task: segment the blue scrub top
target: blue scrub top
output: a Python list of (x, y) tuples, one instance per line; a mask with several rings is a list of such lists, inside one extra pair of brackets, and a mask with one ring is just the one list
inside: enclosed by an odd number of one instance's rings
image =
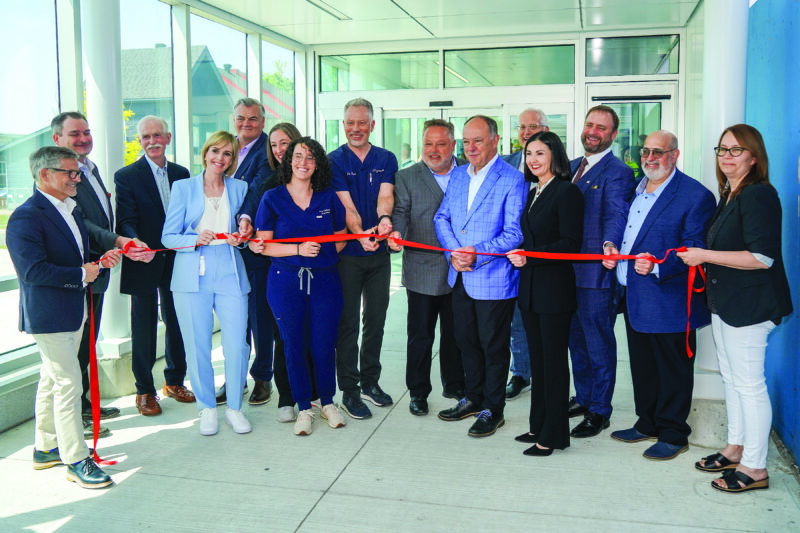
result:
[[(256, 231), (273, 231), (273, 238), (309, 237), (332, 234), (345, 228), (345, 209), (334, 189), (330, 187), (322, 191), (313, 191), (309, 207), (303, 211), (293, 200), (284, 184), (265, 193), (259, 205), (254, 224)], [(316, 257), (305, 257), (297, 255), (271, 258), (273, 263), (302, 267), (321, 268), (332, 267), (339, 261), (335, 243), (321, 243), (320, 254)]]
[[(394, 184), (394, 176), (398, 169), (398, 164), (395, 155), (388, 150), (372, 145), (366, 157), (363, 162), (344, 144), (328, 155), (331, 164), (333, 189), (337, 191), (348, 191), (362, 220), (362, 227), (366, 230), (378, 224), (377, 204), (380, 187), (382, 183)], [(341, 253), (345, 255), (358, 256), (366, 256), (381, 252), (385, 253), (385, 242), (380, 242), (380, 248), (375, 252), (365, 252), (359, 241), (349, 241)]]

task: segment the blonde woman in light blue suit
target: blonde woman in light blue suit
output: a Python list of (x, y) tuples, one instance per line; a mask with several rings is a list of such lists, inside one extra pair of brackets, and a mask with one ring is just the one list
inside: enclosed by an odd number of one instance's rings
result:
[[(202, 150), (203, 174), (173, 183), (161, 241), (169, 248), (177, 248), (171, 284), (176, 311), (186, 349), (188, 373), (200, 412), (199, 430), (202, 435), (212, 435), (218, 432), (213, 366), (211, 362), (211, 342), (214, 310), (221, 325), (228, 399), (225, 419), (236, 433), (249, 433), (253, 428), (240, 409), (250, 350), (246, 343), (247, 299), (250, 287), (240, 252), (233, 247), (242, 246), (253, 230), (246, 218), (237, 223), (236, 219), (247, 192), (247, 183), (227, 178), (236, 167), (238, 148), (236, 139), (229, 132), (219, 131), (209, 137)], [(216, 239), (218, 233), (234, 234), (225, 239)]]

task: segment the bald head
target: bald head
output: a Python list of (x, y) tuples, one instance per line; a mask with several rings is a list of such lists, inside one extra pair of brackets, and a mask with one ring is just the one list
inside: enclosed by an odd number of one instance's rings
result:
[(641, 158), (642, 166), (644, 172), (650, 182), (657, 184), (661, 182), (670, 176), (675, 168), (679, 154), (677, 137), (672, 132), (665, 130), (657, 130), (649, 135), (646, 139), (643, 145)]

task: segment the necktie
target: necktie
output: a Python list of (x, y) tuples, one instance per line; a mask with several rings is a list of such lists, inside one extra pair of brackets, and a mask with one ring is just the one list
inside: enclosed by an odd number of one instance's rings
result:
[(169, 183), (166, 170), (165, 168), (159, 168), (157, 171), (158, 183), (158, 187), (165, 213), (168, 207), (170, 196), (170, 192)]
[(586, 167), (588, 163), (588, 158), (584, 157), (581, 162), (578, 168), (578, 170), (572, 182), (573, 183), (577, 183), (580, 179), (581, 178)]

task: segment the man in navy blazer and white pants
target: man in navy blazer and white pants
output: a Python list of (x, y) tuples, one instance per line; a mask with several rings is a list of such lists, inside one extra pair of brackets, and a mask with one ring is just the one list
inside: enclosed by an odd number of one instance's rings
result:
[[(43, 469), (63, 463), (67, 465), (67, 479), (87, 488), (102, 488), (113, 482), (94, 462), (83, 438), (83, 426), (81, 416), (81, 374), (77, 354), (87, 314), (86, 286), (97, 278), (101, 268), (89, 259), (89, 242), (86, 226), (73, 198), (81, 175), (78, 165), (78, 154), (67, 148), (49, 146), (41, 148), (30, 156), (31, 170), (37, 185), (32, 196), (12, 213), (7, 226), (7, 246), (19, 280), (20, 290), (20, 329), (34, 336), (41, 354), (42, 364), (35, 405), (35, 430), (34, 469)], [(119, 255), (111, 254), (101, 263), (106, 267), (112, 267), (119, 263)]]
[(462, 356), (465, 373), (466, 396), (455, 407), (440, 412), (438, 418), (449, 421), (460, 420), (476, 414), (477, 419), (468, 432), (468, 436), (483, 437), (491, 435), (504, 424), (505, 385), (510, 359), (510, 327), (515, 299), (518, 293), (519, 273), (504, 257), (478, 255), (474, 252), (505, 253), (519, 246), (523, 239), (519, 221), (528, 191), (522, 173), (502, 160), (497, 153), (498, 136), (496, 122), (488, 117), (478, 115), (468, 119), (463, 128), (465, 154), (470, 163), (454, 170), (443, 201), (434, 218), (436, 234), (443, 247), (454, 252), (445, 254), (451, 265), (447, 281), (453, 289), (452, 303), (455, 324), (460, 334), (457, 339)]

